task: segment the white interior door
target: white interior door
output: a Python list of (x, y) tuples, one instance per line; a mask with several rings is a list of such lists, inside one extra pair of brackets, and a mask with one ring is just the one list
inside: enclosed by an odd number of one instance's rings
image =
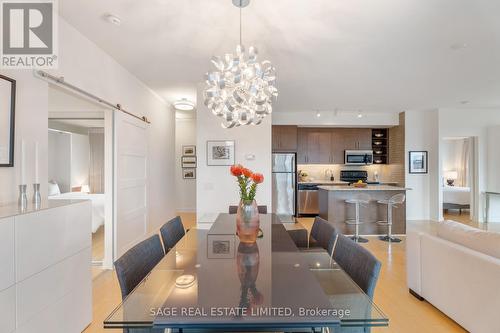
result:
[(145, 237), (147, 231), (148, 209), (147, 187), (148, 183), (148, 165), (147, 147), (148, 125), (139, 120), (120, 112), (115, 112), (114, 117), (115, 121), (114, 144), (115, 148), (114, 171), (115, 182), (114, 221), (114, 259), (118, 258), (132, 246)]

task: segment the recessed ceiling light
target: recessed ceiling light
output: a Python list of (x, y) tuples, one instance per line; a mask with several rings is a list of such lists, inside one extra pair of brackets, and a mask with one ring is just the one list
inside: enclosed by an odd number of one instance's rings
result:
[(459, 50), (467, 47), (468, 45), (465, 43), (461, 42), (458, 42), (454, 43), (450, 45), (450, 49), (455, 50)]
[(363, 114), (360, 110), (357, 116), (359, 118), (363, 118)]
[(121, 25), (121, 20), (118, 16), (111, 14), (105, 14), (104, 17), (105, 20), (109, 23), (119, 26)]
[(321, 117), (321, 113), (318, 111), (317, 110), (316, 115), (318, 118)]
[(196, 108), (195, 107), (194, 103), (190, 101), (185, 98), (181, 98), (183, 99), (177, 101), (173, 103), (173, 105), (176, 110), (185, 111), (192, 111)]

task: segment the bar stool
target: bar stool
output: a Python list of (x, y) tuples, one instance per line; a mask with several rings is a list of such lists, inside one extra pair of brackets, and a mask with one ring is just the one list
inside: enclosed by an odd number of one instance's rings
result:
[(386, 236), (380, 236), (379, 239), (383, 241), (392, 242), (401, 242), (401, 239), (396, 238), (392, 236), (393, 208), (397, 208), (399, 204), (400, 205), (404, 203), (406, 198), (405, 194), (397, 194), (386, 200), (378, 200), (377, 202), (378, 204), (387, 205), (387, 221), (378, 221), (377, 224), (382, 225), (386, 225), (388, 228), (388, 232)]
[(355, 225), (355, 234), (350, 238), (355, 241), (359, 243), (367, 243), (368, 239), (363, 238), (359, 236), (359, 225), (363, 223), (360, 219), (360, 206), (366, 207), (370, 203), (371, 199), (369, 195), (364, 193), (360, 193), (353, 198), (345, 200), (345, 203), (350, 204), (355, 204), (355, 219), (349, 219), (345, 221), (346, 224), (351, 225)]

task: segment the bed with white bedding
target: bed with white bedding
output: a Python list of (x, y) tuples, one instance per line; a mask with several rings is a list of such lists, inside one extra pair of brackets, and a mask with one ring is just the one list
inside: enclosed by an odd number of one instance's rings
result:
[(79, 192), (68, 192), (66, 193), (61, 193), (57, 194), (49, 195), (49, 200), (67, 199), (74, 200), (91, 200), (92, 204), (92, 233), (94, 233), (104, 224), (105, 218), (105, 194), (91, 194)]
[(471, 192), (469, 187), (449, 186), (445, 186), (443, 189), (443, 209), (457, 209), (461, 211), (463, 209), (470, 209), (470, 200)]

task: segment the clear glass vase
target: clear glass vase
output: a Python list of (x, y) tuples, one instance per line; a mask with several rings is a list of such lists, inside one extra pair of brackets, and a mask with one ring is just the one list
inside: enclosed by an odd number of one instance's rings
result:
[(255, 243), (257, 238), (260, 225), (259, 213), (257, 204), (255, 200), (249, 201), (241, 200), (238, 206), (236, 217), (237, 223), (237, 234), (239, 238), (241, 243)]

